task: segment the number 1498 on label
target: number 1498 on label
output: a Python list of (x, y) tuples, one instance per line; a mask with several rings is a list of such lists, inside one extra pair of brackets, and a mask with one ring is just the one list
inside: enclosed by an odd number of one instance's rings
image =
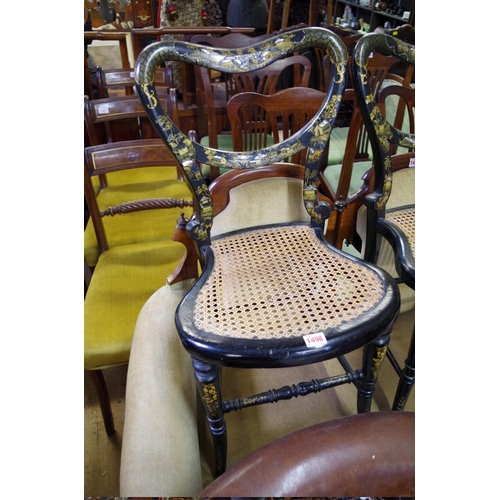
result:
[(318, 332), (318, 333), (306, 335), (303, 338), (305, 343), (308, 348), (316, 348), (321, 347), (327, 343), (326, 337), (325, 336), (322, 332)]

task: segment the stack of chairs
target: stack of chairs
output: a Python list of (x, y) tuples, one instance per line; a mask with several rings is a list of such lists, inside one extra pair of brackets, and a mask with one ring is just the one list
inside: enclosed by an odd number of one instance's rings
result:
[[(178, 221), (192, 213), (192, 194), (174, 157), (158, 136), (151, 124), (137, 95), (110, 96), (91, 100), (84, 95), (85, 146), (84, 151), (84, 194), (89, 216), (84, 229), (85, 298), (84, 305), (84, 371), (91, 377), (97, 392), (107, 435), (114, 435), (115, 428), (103, 369), (127, 363), (137, 316), (147, 299), (169, 280), (174, 282), (180, 265), (186, 257), (186, 247), (174, 237)], [(160, 99), (175, 123), (180, 124), (175, 88), (163, 87)]]

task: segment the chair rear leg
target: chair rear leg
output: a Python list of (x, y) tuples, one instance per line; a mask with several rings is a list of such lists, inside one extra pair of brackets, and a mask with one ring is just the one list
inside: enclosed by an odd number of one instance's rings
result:
[(409, 396), (415, 383), (415, 326), (414, 326), (411, 340), (404, 368), (402, 371), (393, 403), (392, 411), (403, 411), (406, 405)]
[(87, 372), (90, 376), (94, 385), (97, 395), (104, 422), (106, 432), (108, 436), (112, 436), (115, 432), (114, 422), (111, 407), (111, 405), (107, 388), (104, 378), (102, 370), (87, 370)]

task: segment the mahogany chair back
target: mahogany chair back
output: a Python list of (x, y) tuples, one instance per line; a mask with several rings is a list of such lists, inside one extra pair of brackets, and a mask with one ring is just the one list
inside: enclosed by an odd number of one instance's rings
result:
[[(240, 92), (257, 92), (263, 94), (271, 94), (282, 88), (293, 86), (308, 87), (311, 74), (312, 63), (306, 56), (294, 54), (289, 57), (274, 62), (266, 67), (247, 72), (233, 72), (230, 67), (225, 71), (219, 72), (220, 83), (213, 81), (212, 72), (204, 66), (194, 65), (194, 71), (197, 88), (198, 127), (197, 134), (201, 143), (214, 148), (221, 148), (221, 140), (225, 147), (234, 148), (231, 142), (223, 139), (230, 133), (230, 125), (225, 111), (229, 99), (234, 95)], [(263, 35), (252, 37), (240, 34), (231, 34), (220, 37), (211, 37), (200, 35), (193, 37), (191, 41), (213, 47), (222, 48), (242, 48), (269, 39), (271, 35)], [(211, 182), (222, 172), (214, 166), (204, 169), (204, 174)]]
[[(98, 93), (98, 98), (106, 98), (111, 97), (109, 93), (110, 90), (120, 91), (124, 95), (135, 95), (135, 79), (134, 70), (128, 68), (104, 70), (101, 66), (96, 66), (96, 77)], [(158, 68), (155, 72), (155, 82), (158, 87), (164, 87), (169, 88), (174, 87), (172, 69), (170, 65), (164, 68)]]
[[(308, 87), (312, 69), (312, 63), (308, 58), (302, 55), (295, 55), (288, 58), (276, 61), (264, 69), (241, 74), (232, 74), (226, 80), (227, 99), (239, 92), (252, 91), (263, 94), (272, 94), (291, 85), (301, 87)], [(285, 78), (287, 70), (292, 70), (291, 77), (287, 82)], [(298, 73), (294, 72), (298, 69)]]
[[(352, 110), (342, 161), (337, 164), (329, 164), (320, 174), (321, 185), (320, 190), (335, 203), (335, 210), (332, 214), (331, 224), (335, 227), (332, 242), (337, 248), (342, 248), (345, 243), (354, 245), (359, 249), (360, 242), (356, 239), (356, 219), (358, 207), (363, 203), (362, 196), (366, 196), (366, 186), (362, 186), (362, 174), (371, 167), (372, 150), (366, 128), (360, 113), (354, 91), (352, 88), (345, 90), (343, 102), (351, 102)], [(392, 72), (394, 68), (399, 62), (398, 58), (385, 54), (376, 53), (368, 59), (367, 68), (367, 78), (376, 95), (389, 83), (409, 87), (413, 70), (409, 66), (404, 77)], [(405, 108), (401, 102), (396, 105), (397, 110), (395, 119), (393, 114), (391, 118), (402, 124)]]
[[(233, 137), (234, 151), (249, 151), (264, 148), (290, 138), (294, 134), (298, 132), (312, 119), (319, 109), (325, 98), (326, 93), (306, 87), (293, 87), (268, 95), (255, 92), (240, 92), (229, 99), (227, 109)], [(286, 161), (297, 164), (305, 165), (306, 157), (306, 150), (301, 150), (292, 154)], [(269, 142), (272, 136), (273, 143)]]
[[(137, 95), (129, 96), (112, 97), (90, 100), (84, 95), (84, 120), (88, 146), (127, 140), (157, 138), (158, 134), (152, 125)], [(175, 89), (160, 90), (160, 101), (176, 124), (180, 122)], [(162, 93), (168, 93), (168, 97)]]
[(210, 34), (196, 34), (191, 37), (189, 41), (191, 43), (223, 48), (234, 48), (245, 47), (268, 39), (271, 35), (264, 34), (255, 36), (249, 33), (229, 33), (218, 36), (214, 36)]
[(415, 45), (415, 28), (410, 24), (405, 24), (395, 28), (385, 30), (385, 33), (407, 43)]

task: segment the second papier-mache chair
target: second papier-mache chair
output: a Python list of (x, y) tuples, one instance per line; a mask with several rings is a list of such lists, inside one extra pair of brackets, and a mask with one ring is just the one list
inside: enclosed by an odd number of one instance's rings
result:
[[(180, 340), (191, 356), (195, 375), (213, 440), (215, 455), (215, 475), (219, 475), (226, 469), (227, 435), (224, 414), (234, 410), (303, 395), (351, 382), (357, 387), (359, 413), (369, 411), (380, 366), (384, 358), (392, 327), (399, 311), (400, 299), (396, 283), (385, 271), (334, 248), (324, 240), (323, 233), (331, 206), (318, 200), (318, 171), (339, 107), (345, 82), (347, 55), (345, 47), (336, 35), (322, 28), (305, 28), (288, 32), (246, 48), (220, 49), (182, 42), (159, 42), (145, 48), (136, 61), (137, 90), (145, 108), (167, 146), (171, 149), (184, 169), (187, 179), (196, 198), (196, 212), (187, 225), (187, 230), (197, 246), (202, 268), (200, 277), (178, 306), (175, 321)], [(272, 146), (246, 152), (229, 152), (202, 146), (182, 133), (158, 104), (153, 75), (156, 67), (170, 60), (198, 64), (217, 71), (246, 72), (264, 67), (301, 49), (316, 46), (324, 48), (333, 63), (332, 79), (323, 103), (308, 124), (290, 137)], [(303, 204), (310, 217), (308, 222), (268, 223), (212, 236), (213, 206), (208, 187), (199, 167), (199, 163), (235, 169), (253, 169), (282, 161), (301, 149), (308, 149), (303, 182)], [(224, 400), (220, 375), (222, 366), (258, 369), (288, 367), (310, 364), (337, 357), (345, 371), (342, 375), (297, 384), (246, 397)], [(359, 348), (364, 348), (362, 368), (355, 370), (343, 356)], [(279, 204), (281, 199), (270, 199), (268, 210)]]
[[(380, 110), (386, 97), (394, 96), (399, 97), (399, 101), (410, 117), (410, 124), (414, 123), (415, 87), (389, 86), (375, 96), (368, 77), (368, 65), (373, 53), (379, 52), (397, 57), (403, 65), (415, 66), (415, 46), (404, 42), (390, 35), (374, 33), (362, 37), (356, 46), (352, 60), (352, 70), (355, 90), (358, 103), (370, 140), (373, 153), (374, 179), (374, 189), (365, 199), (366, 217), (358, 217), (358, 233), (364, 233), (364, 258), (371, 262), (381, 262), (388, 253), (393, 254), (397, 274), (402, 283), (415, 291), (415, 136), (412, 124), (409, 131), (401, 130), (402, 121), (391, 125)], [(401, 379), (393, 401), (393, 410), (403, 410), (415, 382), (415, 330), (413, 330), (404, 367), (400, 365), (388, 349), (388, 358)]]

